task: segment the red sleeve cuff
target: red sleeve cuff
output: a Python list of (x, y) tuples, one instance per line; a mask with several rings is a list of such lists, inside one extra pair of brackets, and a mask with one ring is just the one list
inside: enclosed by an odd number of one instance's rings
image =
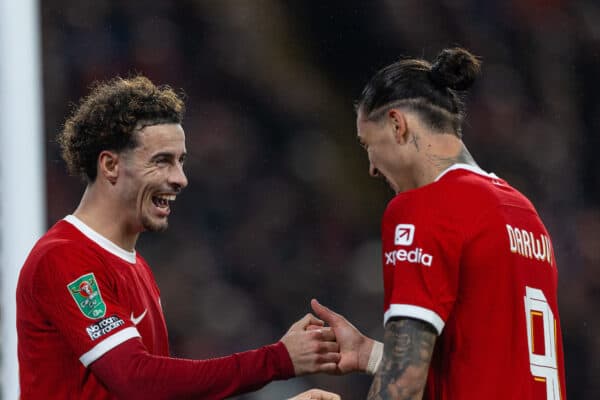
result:
[(288, 351), (286, 347), (283, 342), (280, 341), (276, 343), (268, 346), (265, 346), (269, 351), (274, 353), (274, 357), (277, 361), (279, 373), (280, 374), (279, 379), (288, 379), (296, 376), (293, 364)]

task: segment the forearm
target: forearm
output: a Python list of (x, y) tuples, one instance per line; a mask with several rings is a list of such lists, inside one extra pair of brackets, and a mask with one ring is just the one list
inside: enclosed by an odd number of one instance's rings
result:
[(293, 365), (282, 343), (266, 346), (262, 348), (225, 357), (205, 360), (190, 360), (156, 356), (149, 354), (138, 340), (130, 340), (115, 348), (91, 365), (92, 372), (119, 398), (138, 399), (152, 398), (157, 399), (166, 399), (195, 397), (205, 399), (222, 399), (233, 395), (258, 389), (273, 380), (291, 378), (294, 374)]
[(421, 400), (424, 392), (429, 367), (436, 338), (436, 333), (433, 327), (426, 322), (410, 319), (391, 320), (386, 326), (383, 357), (375, 375), (368, 397), (369, 400)]

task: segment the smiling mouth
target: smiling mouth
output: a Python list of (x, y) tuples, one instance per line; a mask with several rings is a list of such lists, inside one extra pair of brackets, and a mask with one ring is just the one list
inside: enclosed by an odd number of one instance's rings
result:
[(155, 206), (162, 209), (169, 209), (170, 207), (170, 203), (175, 201), (176, 197), (175, 195), (171, 194), (162, 194), (160, 195), (156, 195), (152, 197), (152, 201)]

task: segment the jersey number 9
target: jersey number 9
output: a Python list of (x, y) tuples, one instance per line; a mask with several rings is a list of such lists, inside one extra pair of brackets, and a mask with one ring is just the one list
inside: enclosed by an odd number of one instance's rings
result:
[[(537, 289), (526, 286), (526, 294), (524, 298), (530, 366), (531, 373), (536, 381), (542, 382), (546, 383), (547, 400), (560, 400), (561, 396), (560, 393), (557, 367), (556, 336), (556, 322), (552, 311), (542, 290)], [(536, 352), (535, 340), (539, 338), (540, 333), (543, 333), (543, 347), (545, 350), (543, 354)], [(544, 332), (534, 332), (540, 329), (540, 324)], [(536, 324), (534, 320), (541, 322)]]

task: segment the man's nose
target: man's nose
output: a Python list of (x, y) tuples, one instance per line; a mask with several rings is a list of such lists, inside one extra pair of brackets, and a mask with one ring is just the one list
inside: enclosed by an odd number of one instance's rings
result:
[(177, 165), (172, 172), (170, 176), (170, 183), (175, 186), (180, 190), (184, 188), (188, 185), (188, 180), (183, 169), (183, 165)]
[(373, 164), (370, 164), (369, 168), (369, 172), (370, 176), (374, 177), (378, 177), (379, 176), (379, 172), (376, 167), (373, 166)]

